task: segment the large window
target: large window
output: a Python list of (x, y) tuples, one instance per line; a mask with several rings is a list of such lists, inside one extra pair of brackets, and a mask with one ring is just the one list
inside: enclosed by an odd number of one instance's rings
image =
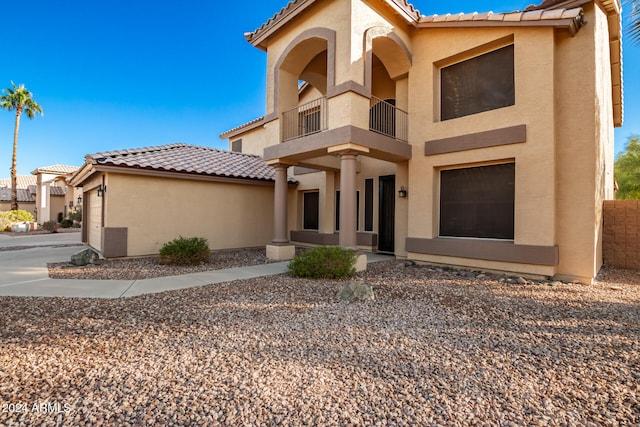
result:
[(303, 193), (303, 229), (308, 230), (318, 230), (319, 226), (319, 192), (307, 192)]
[(482, 55), (442, 68), (440, 73), (441, 83), (441, 120), (446, 120), (491, 110), (513, 105), (515, 104), (514, 73), (514, 46), (510, 45)]
[(515, 183), (515, 163), (504, 164), (448, 170), (442, 170), (440, 176), (440, 236), (509, 239), (514, 239), (514, 205)]

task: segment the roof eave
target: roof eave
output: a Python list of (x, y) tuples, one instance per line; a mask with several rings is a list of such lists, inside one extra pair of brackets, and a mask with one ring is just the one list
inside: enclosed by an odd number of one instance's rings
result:
[(266, 45), (264, 42), (271, 36), (292, 20), (303, 11), (313, 5), (318, 0), (295, 0), (290, 2), (287, 6), (282, 9), (259, 28), (254, 31), (249, 33), (245, 33), (245, 39), (255, 47), (266, 50)]
[[(246, 40), (255, 47), (260, 49), (266, 51), (267, 47), (266, 41), (274, 34), (305, 10), (319, 0), (294, 0), (282, 9), (266, 22), (259, 28), (252, 32), (248, 32), (244, 34)], [(406, 0), (383, 0), (384, 3), (391, 7), (394, 11), (411, 25), (416, 25), (420, 18), (420, 12), (416, 9)]]
[(264, 125), (264, 116), (244, 124), (237, 127), (224, 132), (219, 135), (219, 138), (223, 140), (232, 138), (259, 127)]
[(516, 21), (488, 21), (482, 20), (452, 21), (430, 22), (421, 22), (417, 24), (417, 28), (425, 29), (428, 28), (457, 28), (484, 27), (512, 27), (516, 26), (521, 27), (552, 27), (560, 29), (566, 29), (570, 31), (572, 35), (576, 34), (583, 24), (582, 19), (570, 18), (563, 19), (544, 20)]

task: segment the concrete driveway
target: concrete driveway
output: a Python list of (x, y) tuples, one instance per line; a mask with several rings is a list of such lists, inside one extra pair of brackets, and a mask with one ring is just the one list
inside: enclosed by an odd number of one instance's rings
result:
[(72, 254), (81, 249), (80, 233), (60, 233), (56, 234), (16, 236), (0, 235), (0, 296), (78, 297), (101, 298), (113, 298), (126, 297), (209, 284), (283, 273), (286, 268), (287, 262), (211, 271), (175, 276), (171, 276), (140, 280), (93, 280), (51, 279), (48, 275), (47, 263), (69, 261)]
[(38, 234), (34, 235), (29, 234), (17, 235), (0, 234), (0, 251), (4, 248), (15, 248), (20, 247), (43, 246), (70, 245), (81, 245), (81, 234), (79, 231), (73, 232)]
[(47, 263), (68, 261), (71, 255), (79, 250), (81, 245), (79, 232), (61, 233), (35, 235), (13, 236), (0, 234), (0, 295), (12, 294), (11, 290), (16, 290), (25, 287), (20, 285), (33, 284), (48, 278)]

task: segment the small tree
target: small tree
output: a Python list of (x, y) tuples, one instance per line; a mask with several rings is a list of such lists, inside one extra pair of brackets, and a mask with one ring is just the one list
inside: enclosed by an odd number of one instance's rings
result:
[(614, 169), (616, 182), (618, 183), (618, 190), (616, 194), (616, 199), (640, 199), (640, 136), (634, 135), (629, 138), (625, 147), (625, 151), (616, 158)]

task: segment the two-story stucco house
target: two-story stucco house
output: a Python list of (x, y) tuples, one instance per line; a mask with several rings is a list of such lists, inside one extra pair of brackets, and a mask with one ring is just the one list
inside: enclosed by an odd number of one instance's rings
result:
[[(273, 237), (266, 249), (270, 258), (290, 259), (295, 244), (332, 244), (383, 252), (414, 260), (591, 282), (602, 264), (602, 204), (613, 196), (613, 128), (622, 124), (621, 25), (619, 0), (548, 1), (519, 12), (424, 16), (404, 0), (294, 0), (254, 32), (245, 35), (248, 42), (265, 52), (267, 59), (266, 115), (222, 134), (232, 151), (261, 155), (275, 170)], [(288, 186), (288, 177), (298, 181), (296, 188)]]

